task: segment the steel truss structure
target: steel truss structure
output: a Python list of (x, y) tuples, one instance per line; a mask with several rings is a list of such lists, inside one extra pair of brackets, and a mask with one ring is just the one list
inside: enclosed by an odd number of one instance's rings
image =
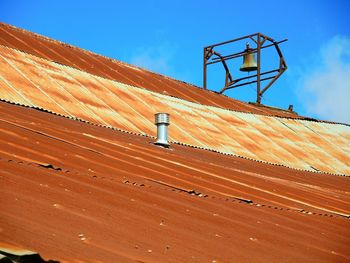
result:
[[(225, 85), (218, 93), (222, 93), (229, 89), (235, 88), (249, 84), (256, 83), (256, 92), (257, 96), (256, 103), (260, 104), (263, 95), (280, 76), (284, 73), (287, 68), (286, 63), (278, 44), (279, 44), (288, 40), (286, 39), (277, 42), (273, 39), (261, 33), (257, 33), (249, 35), (204, 47), (203, 58), (203, 88), (207, 90), (207, 66), (213, 64), (221, 62), (225, 70)], [(248, 52), (257, 54), (257, 71), (255, 75), (234, 79), (226, 62), (227, 60), (236, 59), (247, 54), (246, 50), (232, 54), (224, 55), (221, 54), (215, 50), (217, 47), (229, 44), (234, 42), (246, 40), (249, 39), (257, 46), (251, 48)], [(279, 67), (275, 69), (261, 72), (261, 50), (270, 47), (275, 47), (276, 50), (279, 56)], [(263, 88), (261, 82), (270, 80)]]

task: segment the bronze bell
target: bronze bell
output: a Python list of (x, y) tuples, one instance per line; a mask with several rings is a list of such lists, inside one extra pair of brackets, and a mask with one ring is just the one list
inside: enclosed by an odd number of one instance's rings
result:
[(254, 56), (254, 53), (250, 52), (252, 50), (249, 46), (249, 42), (248, 44), (247, 42), (245, 52), (243, 59), (243, 64), (240, 68), (240, 71), (248, 72), (257, 70), (257, 63)]

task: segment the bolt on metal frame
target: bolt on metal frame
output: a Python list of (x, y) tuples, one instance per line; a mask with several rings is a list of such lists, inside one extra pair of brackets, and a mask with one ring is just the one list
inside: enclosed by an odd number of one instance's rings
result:
[[(203, 58), (203, 88), (207, 90), (207, 66), (213, 64), (221, 62), (225, 70), (225, 85), (219, 92), (220, 94), (229, 89), (235, 88), (249, 84), (256, 83), (257, 87), (256, 91), (257, 93), (257, 98), (256, 103), (261, 105), (261, 100), (263, 95), (266, 91), (284, 72), (287, 68), (286, 63), (278, 44), (279, 44), (288, 40), (286, 39), (277, 42), (271, 38), (260, 33), (253, 34), (241, 37), (231, 40), (219, 43), (204, 47)], [(244, 51), (223, 56), (218, 52), (214, 50), (216, 47), (243, 40), (245, 39), (250, 39), (256, 44), (256, 48), (251, 47), (250, 53), (257, 53), (257, 73), (251, 76), (234, 79), (226, 62), (228, 60), (244, 56), (247, 53)], [(279, 68), (263, 72), (261, 72), (261, 49), (274, 46), (279, 56)], [(265, 81), (270, 80), (265, 87), (261, 87), (261, 82)], [(254, 77), (254, 80), (241, 83), (241, 82)], [(262, 77), (263, 75), (273, 74), (272, 76)], [(269, 44), (263, 45), (268, 42), (270, 42)]]

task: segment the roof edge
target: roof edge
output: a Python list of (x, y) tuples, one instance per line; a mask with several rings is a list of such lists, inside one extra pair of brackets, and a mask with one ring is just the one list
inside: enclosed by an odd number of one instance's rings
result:
[[(95, 76), (95, 77), (111, 81), (137, 89), (146, 90), (147, 92), (159, 94), (159, 95), (173, 98), (190, 103), (196, 104), (228, 111), (240, 113), (244, 114), (264, 116), (272, 118), (288, 119), (293, 120), (301, 120), (313, 122), (318, 122), (332, 124), (337, 124), (346, 126), (350, 126), (350, 124), (345, 123), (328, 121), (311, 118), (297, 115), (291, 116), (279, 116), (272, 114), (266, 114), (266, 113), (242, 111), (221, 107), (210, 105), (204, 104), (197, 102), (187, 100), (176, 96), (170, 95), (165, 94), (151, 90), (142, 87), (130, 85), (113, 79), (109, 79), (99, 75), (96, 75), (92, 73), (84, 71), (78, 68), (72, 67), (68, 65), (57, 62), (56, 61), (48, 60), (44, 58), (22, 50), (10, 47), (0, 44), (3, 47), (12, 50), (16, 52), (21, 52), (27, 54), (28, 56), (32, 56), (42, 60), (49, 61), (52, 63), (65, 67), (72, 69), (77, 70), (81, 72)], [(280, 109), (269, 106), (264, 105), (260, 105), (255, 107), (273, 108), (276, 110)], [(7, 101), (1, 98), (0, 98), (0, 101)], [(17, 102), (10, 101), (15, 104)], [(287, 111), (282, 109), (281, 109), (283, 111)]]
[[(169, 140), (169, 143), (187, 147), (208, 151), (216, 153), (223, 155), (235, 157), (260, 163), (268, 164), (268, 165), (284, 167), (292, 170), (309, 172), (312, 173), (329, 175), (334, 176), (346, 177), (350, 178), (350, 175), (338, 173), (332, 173), (324, 171), (312, 169), (304, 169), (291, 167), (284, 164), (270, 162), (256, 159), (235, 154), (223, 152), (218, 150), (207, 147), (203, 147), (189, 144), (176, 141)], [(44, 112), (76, 121), (82, 122), (91, 125), (103, 128), (111, 129), (117, 131), (128, 134), (133, 135), (150, 138), (154, 139), (155, 141), (156, 137), (145, 133), (141, 133), (124, 130), (120, 128), (94, 123), (77, 117), (73, 117), (58, 113), (36, 106), (31, 106), (2, 99), (0, 97), (0, 102), (7, 103), (9, 104), (27, 108)]]
[[(177, 78), (172, 77), (152, 71), (153, 70), (148, 69), (138, 66), (113, 58), (100, 54), (90, 50), (78, 47), (62, 41), (54, 39), (38, 33), (25, 29), (17, 27), (13, 25), (2, 22), (0, 22), (0, 25), (3, 25), (10, 28), (33, 35), (35, 37), (44, 39), (50, 42), (56, 43), (69, 48), (81, 51), (88, 54), (101, 57), (117, 63), (122, 64), (130, 68), (134, 68), (136, 70), (143, 70), (156, 75), (169, 79), (176, 82), (185, 83), (185, 84), (206, 92), (210, 92), (220, 96), (224, 96), (241, 103), (247, 103), (236, 99), (229, 97), (214, 91), (201, 88), (201, 87), (191, 83), (181, 80), (175, 79)], [(31, 54), (27, 52), (26, 52), (24, 53)], [(23, 52), (25, 51), (20, 50)]]
[[(179, 83), (183, 83), (187, 85), (197, 89), (201, 92), (206, 92), (214, 94), (220, 97), (224, 97), (234, 101), (234, 102), (243, 104), (248, 105), (250, 104), (256, 107), (258, 106), (251, 103), (238, 100), (239, 99), (232, 98), (226, 95), (213, 90), (205, 89), (194, 84), (185, 81), (179, 80), (169, 76), (158, 73), (148, 69), (125, 62), (120, 60), (96, 53), (92, 51), (69, 44), (65, 42), (48, 37), (40, 34), (2, 22), (0, 22), (0, 25), (22, 32), (29, 34), (37, 38), (40, 38), (53, 43), (56, 43), (62, 46), (67, 47), (71, 49), (78, 50), (87, 54), (100, 57), (122, 65), (135, 70), (142, 70), (156, 75)], [(296, 112), (292, 112), (288, 110), (265, 105), (259, 105), (262, 107), (268, 109), (281, 111), (285, 113), (291, 114), (294, 118), (299, 119), (306, 118), (302, 116), (299, 116)], [(5, 45), (0, 45), (12, 49), (19, 50), (27, 54), (42, 58), (43, 57), (37, 56), (19, 49), (12, 48)], [(76, 69), (80, 70), (78, 68), (64, 64), (60, 63), (59, 64), (67, 66)], [(262, 113), (256, 113), (260, 115), (265, 115), (270, 116)], [(56, 63), (58, 63), (52, 60), (48, 60)], [(244, 111), (236, 111), (239, 112), (246, 112)], [(99, 76), (98, 74), (94, 76)], [(271, 117), (275, 115), (270, 115)]]

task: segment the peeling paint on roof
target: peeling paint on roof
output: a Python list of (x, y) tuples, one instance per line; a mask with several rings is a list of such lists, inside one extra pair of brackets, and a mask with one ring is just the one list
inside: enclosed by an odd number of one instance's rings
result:
[(0, 81), (1, 85), (0, 98), (30, 106), (41, 107), (66, 116), (77, 117), (98, 124), (119, 128), (127, 131), (154, 136), (156, 130), (153, 123), (153, 115), (158, 112), (166, 112), (171, 115), (170, 136), (171, 141), (192, 145), (207, 149), (213, 149), (223, 153), (236, 155), (270, 163), (280, 164), (299, 169), (327, 172), (337, 174), (350, 174), (350, 127), (345, 125), (277, 117), (237, 112), (216, 107), (199, 104), (176, 98), (95, 76), (88, 73), (52, 62), (8, 48), (0, 47)]

